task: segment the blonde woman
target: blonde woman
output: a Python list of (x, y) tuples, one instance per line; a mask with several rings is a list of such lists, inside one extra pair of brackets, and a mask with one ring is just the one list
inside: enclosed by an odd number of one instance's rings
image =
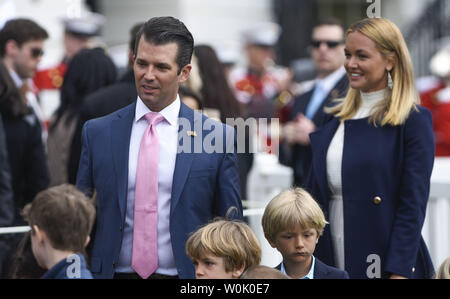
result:
[(434, 145), (431, 116), (428, 110), (418, 105), (418, 95), (414, 87), (413, 67), (404, 38), (395, 24), (384, 18), (360, 20), (348, 28), (345, 48), (345, 68), (350, 81), (350, 88), (345, 99), (329, 110), (329, 121), (319, 130), (311, 135), (311, 143), (313, 152), (312, 169), (307, 188), (322, 207), (330, 224), (326, 229), (316, 248), (316, 256), (326, 263), (347, 271), (351, 278), (430, 278), (433, 273), (433, 266), (421, 234), (429, 192), (430, 179), (434, 158)]

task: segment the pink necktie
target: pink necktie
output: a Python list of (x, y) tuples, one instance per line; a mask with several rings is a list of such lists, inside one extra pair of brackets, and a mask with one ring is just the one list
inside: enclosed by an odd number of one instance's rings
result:
[(158, 177), (159, 143), (158, 136), (154, 126), (165, 118), (159, 113), (149, 112), (145, 116), (149, 124), (142, 138), (139, 153), (136, 178), (134, 212), (133, 245), (132, 250), (132, 267), (141, 277), (145, 279), (155, 272), (158, 267), (157, 230), (158, 218)]

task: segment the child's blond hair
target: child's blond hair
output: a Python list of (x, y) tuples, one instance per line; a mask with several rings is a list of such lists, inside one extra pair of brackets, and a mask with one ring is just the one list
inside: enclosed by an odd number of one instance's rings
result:
[(284, 191), (271, 200), (265, 209), (262, 219), (262, 224), (265, 236), (269, 241), (274, 241), (278, 233), (294, 227), (298, 225), (304, 229), (314, 228), (317, 232), (318, 236), (322, 235), (325, 226), (327, 222), (321, 208), (308, 192), (301, 188), (296, 188)]
[(200, 260), (209, 254), (224, 258), (225, 269), (226, 273), (244, 267), (244, 270), (254, 265), (259, 265), (261, 258), (261, 249), (258, 241), (254, 233), (246, 223), (236, 220), (217, 220), (202, 227), (190, 236), (186, 243), (186, 254), (193, 260)]
[(450, 279), (450, 257), (448, 257), (440, 266), (435, 276), (436, 279)]

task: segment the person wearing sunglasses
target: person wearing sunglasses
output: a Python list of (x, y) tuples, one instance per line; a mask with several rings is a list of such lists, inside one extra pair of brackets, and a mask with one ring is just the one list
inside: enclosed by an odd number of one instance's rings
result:
[(325, 106), (330, 106), (335, 98), (343, 97), (348, 87), (348, 80), (343, 66), (345, 58), (344, 53), (344, 29), (342, 23), (338, 20), (331, 18), (320, 22), (313, 28), (312, 32), (310, 50), (311, 57), (316, 67), (316, 78), (310, 90), (306, 91), (295, 98), (290, 113), (289, 120), (283, 128), (283, 137), (284, 143), (291, 152), (290, 159), (287, 159), (287, 155), (282, 150), (280, 153), (280, 162), (293, 168), (294, 172), (294, 185), (299, 186), (303, 186), (309, 170), (312, 153), (309, 138), (309, 134), (313, 132), (321, 125), (325, 114), (323, 110)]
[(45, 126), (45, 116), (37, 99), (35, 86), (31, 79), (35, 74), (44, 53), (43, 49), (45, 40), (49, 37), (47, 31), (35, 22), (29, 19), (21, 18), (9, 20), (0, 32), (0, 55), (3, 62), (9, 71), (11, 77), (16, 85), (21, 91), (26, 99), (27, 105), (31, 107), (34, 113), (37, 117), (43, 130), (42, 136), (44, 141), (46, 139)]

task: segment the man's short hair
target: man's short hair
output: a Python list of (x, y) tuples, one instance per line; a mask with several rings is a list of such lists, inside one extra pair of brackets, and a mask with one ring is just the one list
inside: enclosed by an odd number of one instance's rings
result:
[(345, 28), (343, 23), (341, 20), (334, 17), (326, 17), (328, 18), (324, 18), (317, 21), (313, 27), (313, 30), (318, 27), (323, 26), (337, 26), (341, 28), (344, 34), (345, 32)]
[(157, 45), (163, 45), (174, 42), (178, 44), (178, 51), (176, 61), (179, 67), (178, 72), (179, 74), (182, 68), (191, 62), (192, 55), (194, 47), (194, 40), (192, 35), (183, 23), (179, 20), (173, 17), (154, 17), (144, 23), (138, 32), (136, 38), (136, 42), (134, 50), (135, 56), (137, 56), (139, 43), (142, 36), (144, 36), (145, 40), (149, 43)]
[(83, 250), (85, 246), (86, 240), (92, 229), (95, 218), (95, 208), (91, 201), (73, 185), (65, 184), (58, 186), (49, 188), (37, 194), (33, 201), (25, 206), (23, 213), (25, 219), (32, 228), (36, 224), (48, 237), (53, 248), (59, 250), (69, 250), (79, 252)]
[(7, 42), (10, 40), (14, 40), (20, 48), (24, 43), (31, 41), (40, 40), (46, 40), (49, 36), (47, 31), (35, 22), (29, 19), (19, 18), (17, 19), (13, 19), (7, 22), (6, 23), (3, 28), (0, 32), (0, 56), (4, 57), (6, 53), (5, 47)]
[(137, 39), (137, 35), (139, 31), (142, 27), (144, 23), (145, 22), (140, 22), (138, 23), (137, 23), (131, 28), (129, 33), (130, 35), (129, 45), (129, 49), (135, 51), (135, 48)]
[(284, 191), (271, 200), (266, 207), (262, 219), (262, 224), (264, 233), (267, 239), (274, 241), (277, 234), (285, 230), (290, 229), (298, 225), (303, 229), (315, 229), (319, 237), (323, 232), (324, 228), (327, 223), (323, 211), (317, 203), (308, 192), (301, 188), (297, 188)]

